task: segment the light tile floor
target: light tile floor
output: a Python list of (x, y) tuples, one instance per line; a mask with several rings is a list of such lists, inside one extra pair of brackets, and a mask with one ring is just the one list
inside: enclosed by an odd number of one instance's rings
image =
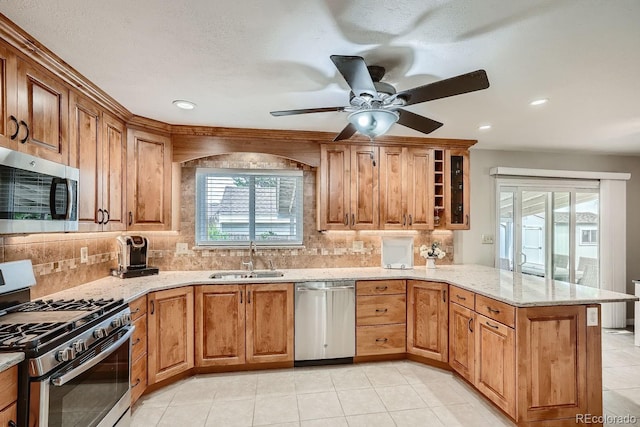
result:
[[(438, 427), (471, 426), (514, 426), (511, 422), (469, 386), (450, 372), (408, 361), (389, 362), (219, 374), (198, 375), (178, 382), (141, 398), (133, 408), (132, 427), (160, 426), (221, 427), (269, 426), (333, 427), (420, 426)], [(640, 347), (633, 346), (633, 335), (616, 330), (603, 332), (603, 393), (605, 414), (622, 416), (635, 415), (640, 427)]]

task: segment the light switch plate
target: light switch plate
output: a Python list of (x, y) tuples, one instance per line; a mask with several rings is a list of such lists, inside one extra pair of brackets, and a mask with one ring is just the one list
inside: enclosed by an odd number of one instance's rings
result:
[(587, 326), (598, 326), (599, 322), (598, 315), (598, 308), (596, 307), (587, 307)]
[(87, 263), (88, 261), (88, 247), (82, 247), (80, 250), (80, 262), (83, 263)]
[(176, 243), (176, 255), (188, 254), (188, 244), (186, 243)]
[(491, 234), (481, 234), (482, 244), (493, 244), (494, 242), (494, 236)]
[(364, 244), (363, 241), (354, 240), (352, 244), (352, 250), (355, 252), (362, 252), (364, 248)]

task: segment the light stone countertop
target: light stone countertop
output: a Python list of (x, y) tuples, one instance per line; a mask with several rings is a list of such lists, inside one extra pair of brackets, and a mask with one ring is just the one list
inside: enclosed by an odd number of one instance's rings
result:
[(8, 369), (14, 366), (23, 361), (25, 357), (24, 353), (14, 352), (16, 353), (0, 353), (0, 372), (3, 372)]
[(594, 303), (630, 301), (638, 300), (635, 296), (516, 273), (478, 265), (442, 265), (433, 270), (420, 267), (408, 270), (394, 270), (377, 267), (353, 268), (323, 268), (282, 270), (285, 276), (273, 278), (210, 279), (211, 271), (166, 271), (155, 275), (136, 278), (121, 279), (116, 277), (108, 277), (46, 296), (45, 299), (97, 298), (122, 298), (128, 302), (150, 292), (189, 285), (216, 284), (287, 283), (294, 282), (317, 281), (355, 280), (406, 279), (431, 280), (448, 283), (518, 307), (558, 305), (576, 305)]

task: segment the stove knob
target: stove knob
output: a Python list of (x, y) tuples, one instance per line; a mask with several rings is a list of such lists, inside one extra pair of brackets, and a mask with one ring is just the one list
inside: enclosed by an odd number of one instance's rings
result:
[(68, 347), (65, 351), (68, 360), (72, 360), (75, 359), (76, 355), (76, 350), (73, 348), (75, 347)]
[(60, 350), (56, 353), (55, 358), (58, 362), (64, 362), (68, 361), (68, 355), (65, 350)]
[(87, 350), (87, 345), (85, 340), (81, 339), (79, 339), (73, 343), (73, 347), (77, 354)]
[(122, 324), (125, 325), (130, 325), (131, 323), (131, 315), (127, 313), (122, 315)]
[(115, 318), (111, 323), (111, 327), (113, 328), (117, 328), (121, 326), (122, 326), (122, 322), (121, 318)]
[(93, 331), (93, 334), (94, 338), (99, 339), (105, 337), (107, 334), (106, 328), (104, 328), (100, 327)]

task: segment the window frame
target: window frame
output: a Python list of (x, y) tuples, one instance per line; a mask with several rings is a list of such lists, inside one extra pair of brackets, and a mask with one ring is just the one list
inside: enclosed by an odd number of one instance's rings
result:
[[(195, 220), (194, 229), (196, 246), (209, 249), (236, 247), (245, 247), (251, 242), (261, 247), (294, 247), (302, 245), (304, 233), (304, 175), (301, 169), (254, 169), (232, 168), (217, 168), (197, 167), (195, 175)], [(217, 240), (203, 239), (201, 227), (202, 216), (205, 211), (203, 204), (205, 203), (204, 190), (206, 176), (216, 176), (229, 178), (272, 177), (292, 177), (297, 179), (296, 192), (296, 207), (299, 211), (296, 215), (296, 240), (265, 240), (256, 238), (255, 186), (249, 190), (249, 238), (245, 240)]]

